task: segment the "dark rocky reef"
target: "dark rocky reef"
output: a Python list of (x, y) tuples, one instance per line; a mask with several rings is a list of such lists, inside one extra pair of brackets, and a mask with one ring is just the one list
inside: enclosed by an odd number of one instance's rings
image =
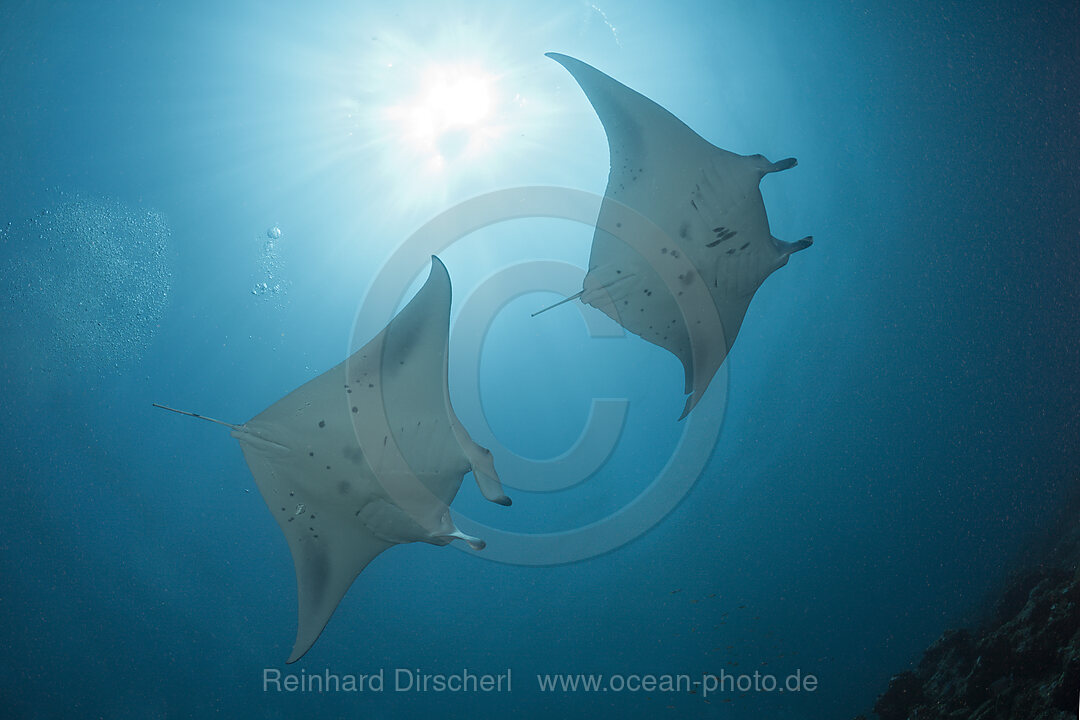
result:
[(1054, 542), (1041, 550), (1038, 560), (1010, 577), (992, 612), (977, 630), (949, 630), (927, 649), (916, 669), (895, 675), (873, 708), (880, 720), (1063, 720), (1077, 718), (1080, 695), (1080, 515), (1071, 514), (1054, 532)]

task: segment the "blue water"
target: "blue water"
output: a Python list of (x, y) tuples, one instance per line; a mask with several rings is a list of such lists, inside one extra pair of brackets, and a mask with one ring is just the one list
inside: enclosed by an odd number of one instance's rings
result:
[[(5, 3), (0, 9), (0, 264), (3, 276), (0, 575), (0, 697), (7, 717), (619, 717), (844, 718), (867, 710), (887, 682), (945, 628), (972, 621), (1024, 542), (1037, 536), (1079, 473), (1080, 155), (1080, 11), (1072, 4), (1026, 11), (1008, 3), (562, 2), (328, 2), (307, 11), (286, 3)], [(441, 212), (486, 192), (539, 184), (603, 193), (608, 159), (604, 132), (579, 88), (544, 51), (578, 56), (661, 103), (710, 141), (737, 152), (799, 158), (799, 168), (766, 178), (762, 187), (774, 235), (789, 241), (813, 233), (816, 243), (767, 280), (754, 300), (726, 368), (707, 395), (723, 423), (704, 470), (672, 511), (613, 550), (572, 563), (531, 566), (423, 544), (395, 546), (366, 568), (307, 657), (285, 668), (296, 622), (293, 563), (235, 443), (222, 428), (152, 409), (159, 401), (240, 423), (342, 358), (386, 321), (357, 314), (383, 266), (415, 231)], [(453, 509), (500, 532), (560, 533), (605, 520), (643, 494), (681, 442), (682, 370), (673, 356), (634, 337), (590, 338), (576, 308), (528, 318), (570, 285), (488, 304), (483, 347), (458, 348), (452, 335), (451, 392), (464, 424), (479, 441), (536, 460), (566, 452), (585, 426), (592, 398), (626, 399), (625, 422), (601, 469), (569, 488), (544, 494), (503, 468), (512, 509), (485, 504), (468, 475)], [(479, 229), (442, 253), (454, 282), (456, 318), (480, 284), (514, 263), (554, 260), (585, 266), (591, 230), (567, 218), (522, 218)], [(537, 674), (658, 675), (720, 673), (814, 674), (817, 688), (796, 693), (540, 692)], [(489, 84), (483, 121), (419, 138), (408, 120), (431, 69), (461, 67)], [(264, 692), (263, 669), (387, 675), (383, 693)], [(499, 693), (393, 692), (397, 667), (429, 673), (512, 673), (512, 691)]]

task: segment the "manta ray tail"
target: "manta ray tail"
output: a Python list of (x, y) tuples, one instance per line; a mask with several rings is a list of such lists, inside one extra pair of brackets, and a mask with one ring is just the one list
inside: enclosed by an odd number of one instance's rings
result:
[(161, 409), (215, 423), (229, 428), (233, 430), (239, 430), (240, 426), (222, 421), (193, 412), (177, 409), (157, 403), (152, 403), (153, 406)]
[(561, 300), (536, 312), (531, 314), (531, 317), (535, 317), (554, 308), (581, 297), (584, 292), (584, 290)]

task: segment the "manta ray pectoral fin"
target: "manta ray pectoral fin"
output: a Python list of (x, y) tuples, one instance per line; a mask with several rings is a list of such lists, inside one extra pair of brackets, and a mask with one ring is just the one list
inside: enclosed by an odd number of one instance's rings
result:
[(729, 345), (727, 336), (722, 325), (708, 333), (692, 332), (691, 346), (692, 358), (689, 363), (684, 362), (684, 368), (686, 372), (684, 392), (688, 394), (684, 408), (679, 420), (684, 419), (701, 399), (726, 356)]
[(307, 542), (300, 542), (296, 537), (288, 538), (296, 572), (298, 593), (298, 622), (296, 638), (287, 663), (294, 663), (308, 651), (322, 632), (334, 611), (356, 577), (375, 557), (394, 544), (379, 539), (362, 527), (353, 526), (346, 535), (339, 535), (329, 528), (331, 537), (324, 537), (322, 543), (317, 539), (308, 538)]

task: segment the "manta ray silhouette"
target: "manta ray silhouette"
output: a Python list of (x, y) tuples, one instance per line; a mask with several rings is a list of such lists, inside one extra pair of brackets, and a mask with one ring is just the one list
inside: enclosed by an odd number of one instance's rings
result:
[(467, 472), (472, 471), (483, 495), (492, 502), (509, 506), (489, 452), (471, 439), (452, 409), (447, 386), (447, 355), (451, 293), (450, 279), (443, 263), (433, 256), (428, 280), (410, 302), (377, 336), (343, 362), (301, 386), (240, 426), (154, 403), (158, 407), (224, 425), (239, 442), (259, 490), (287, 540), (297, 575), (299, 616), (296, 640), (287, 663), (295, 662), (311, 648), (354, 579), (377, 555), (395, 544), (421, 541), (441, 546), (460, 538), (479, 551), (484, 541), (461, 533), (448, 510)]
[[(755, 291), (770, 274), (786, 264), (790, 255), (813, 244), (810, 236), (790, 244), (772, 237), (759, 185), (764, 175), (795, 167), (794, 157), (773, 163), (760, 155), (741, 156), (710, 144), (660, 105), (580, 60), (556, 53), (546, 54), (569, 70), (592, 104), (607, 133), (610, 153), (610, 171), (582, 291), (540, 312), (577, 298), (602, 311), (629, 331), (672, 352), (683, 363), (687, 398), (681, 420), (695, 407), (730, 350)], [(688, 307), (692, 297), (705, 296), (683, 291), (700, 282), (705, 284), (716, 310)], [(662, 232), (652, 233), (640, 223), (624, 223), (628, 209)]]

